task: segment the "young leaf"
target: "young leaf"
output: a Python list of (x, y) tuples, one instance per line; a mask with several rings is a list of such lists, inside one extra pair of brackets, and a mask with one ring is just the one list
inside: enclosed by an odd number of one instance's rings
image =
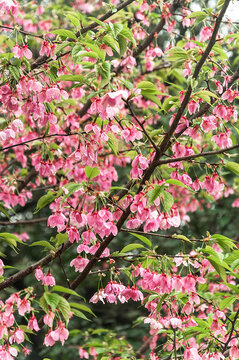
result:
[(60, 296), (60, 300), (58, 306), (58, 307), (66, 321), (68, 321), (71, 309), (69, 304), (67, 300), (65, 298), (61, 297)]
[(154, 189), (150, 190), (148, 193), (148, 203), (150, 204), (154, 203), (156, 199), (157, 199), (164, 189), (164, 185), (160, 185), (156, 184), (155, 186), (154, 184)]
[(173, 197), (169, 192), (165, 191), (163, 191), (162, 194), (163, 202), (163, 206), (166, 212), (170, 212), (170, 211), (172, 207), (174, 202), (174, 198)]
[(53, 287), (52, 290), (53, 291), (55, 291), (69, 294), (79, 297), (81, 296), (78, 293), (71, 289), (63, 287), (64, 286), (62, 286), (57, 285)]
[(239, 176), (239, 164), (234, 162), (226, 162), (226, 164), (224, 165), (226, 168), (234, 173)]
[(219, 304), (219, 306), (220, 310), (224, 310), (226, 308), (230, 307), (230, 305), (234, 303), (237, 299), (237, 296), (232, 296), (221, 300)]
[(173, 185), (180, 186), (185, 188), (191, 191), (195, 191), (193, 189), (186, 185), (182, 182), (176, 179), (169, 179), (164, 182), (171, 185)]
[(130, 234), (136, 237), (143, 242), (148, 246), (150, 247), (152, 246), (152, 242), (144, 236), (142, 235), (131, 232), (130, 233)]
[(76, 308), (83, 311), (87, 312), (91, 314), (95, 317), (96, 317), (96, 316), (90, 308), (82, 304), (76, 303), (72, 302), (74, 303), (70, 303), (71, 308)]
[(153, 95), (157, 95), (159, 92), (156, 86), (152, 83), (148, 81), (142, 81), (137, 84), (137, 88), (141, 89), (145, 94)]
[(55, 308), (59, 308), (59, 305), (61, 298), (62, 297), (57, 294), (52, 293), (48, 292), (45, 292), (44, 294), (44, 298), (49, 306), (50, 306), (53, 312), (57, 309)]
[(135, 243), (131, 244), (130, 244), (124, 247), (119, 254), (121, 254), (129, 252), (135, 249), (142, 248), (146, 248), (143, 245)]
[(91, 320), (87, 318), (84, 313), (83, 313), (77, 309), (73, 308), (71, 310), (74, 314), (76, 316), (85, 320), (89, 321)]
[(63, 29), (58, 29), (50, 32), (57, 35), (58, 35), (62, 37), (70, 38), (75, 40), (76, 38), (76, 36), (72, 31)]
[(35, 209), (34, 214), (41, 210), (43, 208), (47, 205), (53, 201), (57, 198), (57, 195), (51, 191), (48, 191), (46, 195), (44, 195), (39, 199), (37, 203), (36, 210)]
[(80, 23), (79, 19), (71, 14), (66, 14), (65, 16), (70, 20), (75, 27), (79, 27)]
[(82, 75), (77, 75), (65, 74), (63, 75), (62, 75), (56, 78), (56, 81), (65, 81), (80, 82), (80, 83), (84, 81), (84, 76)]
[(236, 245), (235, 245), (233, 240), (222, 235), (218, 234), (215, 234), (210, 237), (213, 239), (215, 239), (216, 242), (224, 251), (229, 252), (231, 249), (236, 248)]
[(35, 246), (41, 246), (45, 248), (46, 249), (55, 251), (56, 249), (47, 241), (41, 240), (43, 241), (37, 241), (31, 244), (30, 247)]
[(92, 179), (96, 177), (100, 174), (100, 169), (99, 171), (98, 167), (92, 167), (86, 166), (85, 168), (85, 172), (86, 176), (90, 179)]
[(10, 218), (10, 216), (8, 212), (3, 203), (0, 203), (0, 212), (4, 214), (9, 220)]

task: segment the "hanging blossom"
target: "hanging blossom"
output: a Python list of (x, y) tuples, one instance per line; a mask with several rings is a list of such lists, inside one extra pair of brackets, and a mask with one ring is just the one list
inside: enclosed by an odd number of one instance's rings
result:
[(98, 98), (92, 99), (92, 104), (90, 108), (90, 113), (93, 114), (99, 114), (102, 120), (109, 119), (113, 119), (114, 116), (119, 113), (120, 107), (121, 109), (124, 105), (122, 99), (127, 99), (128, 97), (128, 91), (126, 90), (119, 90), (115, 92), (108, 93), (101, 98)]

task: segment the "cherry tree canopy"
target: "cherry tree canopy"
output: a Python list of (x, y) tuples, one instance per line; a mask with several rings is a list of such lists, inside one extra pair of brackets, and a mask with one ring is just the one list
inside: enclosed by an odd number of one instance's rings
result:
[[(186, 0), (165, 1), (161, 0), (91, 1), (79, 0), (55, 3), (17, 2), (13, 0), (0, 0), (0, 110), (0, 246), (0, 359), (12, 360), (34, 352), (34, 338), (40, 334), (44, 357), (68, 359), (71, 350), (76, 358), (95, 359), (173, 359), (202, 360), (239, 359), (239, 310), (238, 303), (239, 253), (236, 242), (225, 234), (204, 234), (199, 238), (182, 232), (186, 224), (189, 228), (191, 215), (207, 208), (212, 209), (218, 201), (229, 197), (232, 208), (239, 208), (239, 166), (238, 162), (239, 134), (237, 108), (239, 95), (238, 86), (239, 70), (237, 66), (239, 41), (238, 22), (232, 22), (226, 13), (231, 0), (221, 0), (209, 9), (201, 2)], [(92, 304), (103, 302), (107, 313), (107, 305), (123, 303), (126, 312), (132, 301), (143, 309), (142, 315), (135, 324), (147, 324), (141, 348), (135, 349), (128, 339), (106, 329), (96, 329)], [(37, 240), (27, 232), (16, 233), (13, 226), (32, 225), (39, 222), (44, 229), (41, 240)], [(162, 242), (166, 239), (177, 243), (178, 253), (161, 253)], [(94, 293), (87, 298), (82, 297), (83, 281), (94, 284)], [(80, 323), (89, 317), (93, 321), (87, 332), (79, 329)], [(29, 278), (31, 286), (25, 287), (24, 281)], [(24, 215), (30, 208), (30, 217)], [(34, 259), (30, 256), (37, 249)], [(193, 11), (196, 4), (200, 10)]]

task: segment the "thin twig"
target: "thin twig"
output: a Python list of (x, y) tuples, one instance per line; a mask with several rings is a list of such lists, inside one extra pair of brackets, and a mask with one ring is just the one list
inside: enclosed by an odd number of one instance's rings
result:
[(143, 132), (147, 138), (154, 148), (157, 153), (159, 150), (157, 146), (146, 130), (143, 125), (137, 117), (130, 103), (130, 101), (126, 100), (126, 103), (129, 109), (131, 114), (134, 118), (138, 124), (141, 128)]

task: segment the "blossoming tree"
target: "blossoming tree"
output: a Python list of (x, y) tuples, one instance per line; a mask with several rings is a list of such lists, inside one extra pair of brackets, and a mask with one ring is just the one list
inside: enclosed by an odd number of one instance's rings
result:
[[(194, 11), (194, 0), (152, 1), (114, 0), (107, 3), (79, 0), (61, 7), (56, 4), (38, 5), (34, 2), (20, 4), (14, 0), (0, 0), (0, 70), (1, 74), (0, 89), (0, 175), (1, 248), (0, 257), (0, 359), (9, 360), (30, 354), (34, 347), (34, 337), (40, 333), (43, 338), (42, 345), (51, 359), (55, 359), (53, 348), (60, 345), (73, 350), (80, 359), (112, 359), (239, 359), (239, 310), (238, 303), (239, 253), (236, 242), (225, 234), (202, 234), (202, 238), (188, 237), (182, 231), (183, 226), (190, 223), (191, 214), (230, 195), (232, 207), (239, 208), (239, 199), (237, 151), (239, 130), (237, 126), (238, 78), (238, 41), (237, 24), (228, 19), (227, 10), (231, 0), (219, 0), (215, 6)], [(147, 324), (148, 330), (140, 348), (134, 349), (127, 340), (108, 333), (102, 339), (103, 330), (88, 330), (85, 334), (74, 328), (75, 318), (85, 319), (94, 315), (90, 303), (116, 304), (122, 302), (126, 310), (131, 301), (144, 309), (143, 315), (136, 321)], [(13, 225), (39, 223), (53, 230), (38, 242), (27, 233), (15, 234)], [(163, 255), (160, 248), (164, 238), (178, 242), (181, 252)], [(82, 299), (82, 281), (91, 282), (94, 276), (99, 280), (92, 297)], [(38, 250), (35, 263), (29, 256), (31, 246)], [(35, 205), (30, 218), (24, 218), (26, 208)], [(32, 287), (24, 287), (24, 280), (29, 277)], [(22, 259), (26, 256), (29, 262), (22, 267)]]

